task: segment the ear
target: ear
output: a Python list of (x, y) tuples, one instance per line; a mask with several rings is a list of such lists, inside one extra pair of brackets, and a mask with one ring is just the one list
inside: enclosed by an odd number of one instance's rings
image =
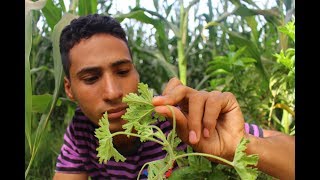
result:
[(68, 96), (70, 100), (75, 101), (75, 99), (72, 92), (71, 88), (71, 84), (70, 80), (66, 77), (64, 77), (64, 86), (66, 95)]

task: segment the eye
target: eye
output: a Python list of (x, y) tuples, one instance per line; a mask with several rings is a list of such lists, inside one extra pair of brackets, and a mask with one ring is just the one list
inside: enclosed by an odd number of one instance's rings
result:
[(98, 80), (100, 78), (97, 76), (89, 76), (91, 77), (87, 77), (82, 80), (87, 84), (92, 84)]
[(124, 76), (128, 74), (130, 70), (126, 69), (128, 70), (121, 70), (117, 71), (117, 74), (123, 76)]

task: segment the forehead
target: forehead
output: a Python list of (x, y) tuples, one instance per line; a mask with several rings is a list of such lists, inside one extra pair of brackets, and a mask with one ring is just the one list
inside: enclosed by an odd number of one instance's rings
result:
[(98, 67), (106, 66), (110, 66), (117, 61), (122, 60), (128, 60), (132, 61), (129, 50), (126, 43), (122, 39), (106, 34), (97, 34), (87, 39), (83, 39), (70, 50), (70, 71), (77, 71), (82, 68), (90, 66), (100, 66)]

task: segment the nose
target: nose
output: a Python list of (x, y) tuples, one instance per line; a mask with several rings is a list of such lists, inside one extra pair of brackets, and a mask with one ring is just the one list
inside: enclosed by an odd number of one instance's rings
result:
[(111, 76), (109, 76), (107, 75), (104, 79), (102, 85), (102, 96), (104, 101), (109, 102), (116, 101), (120, 100), (121, 101), (123, 96), (123, 92), (122, 88), (121, 83), (117, 82), (117, 79)]

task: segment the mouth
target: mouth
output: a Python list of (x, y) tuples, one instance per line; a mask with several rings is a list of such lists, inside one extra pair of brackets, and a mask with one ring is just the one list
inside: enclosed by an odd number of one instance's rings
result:
[[(108, 115), (108, 119), (109, 121), (116, 120), (120, 119), (122, 115), (124, 115), (126, 112), (126, 108), (128, 107), (118, 107), (120, 108), (116, 108), (108, 110), (107, 111)], [(104, 114), (103, 112), (102, 114)]]

